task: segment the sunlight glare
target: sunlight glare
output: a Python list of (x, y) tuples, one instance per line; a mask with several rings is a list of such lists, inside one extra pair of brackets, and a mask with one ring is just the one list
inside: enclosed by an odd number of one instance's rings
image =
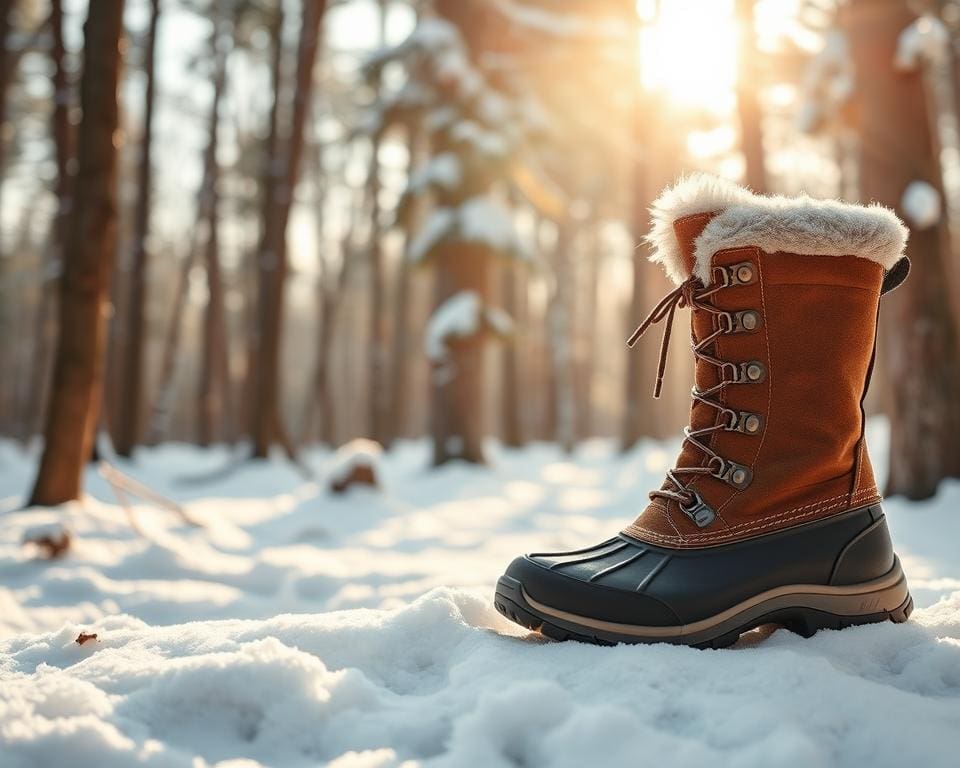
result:
[(640, 61), (643, 85), (649, 90), (663, 92), (674, 102), (682, 106), (703, 108), (718, 112), (727, 112), (735, 102), (738, 30), (731, 0), (672, 0), (660, 3), (659, 16), (651, 23), (642, 27)]

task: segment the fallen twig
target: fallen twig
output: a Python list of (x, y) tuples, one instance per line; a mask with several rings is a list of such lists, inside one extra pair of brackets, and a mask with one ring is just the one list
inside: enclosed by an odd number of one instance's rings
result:
[(183, 506), (155, 491), (144, 484), (126, 475), (105, 460), (101, 460), (98, 466), (99, 473), (111, 486), (119, 501), (127, 508), (125, 502), (127, 494), (152, 502), (175, 513), (187, 524), (194, 527), (203, 527), (202, 523), (191, 518)]

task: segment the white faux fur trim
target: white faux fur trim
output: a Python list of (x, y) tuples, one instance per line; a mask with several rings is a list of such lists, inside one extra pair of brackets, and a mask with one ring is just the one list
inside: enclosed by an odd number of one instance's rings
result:
[(768, 253), (785, 252), (808, 255), (852, 255), (875, 261), (888, 271), (903, 254), (909, 231), (893, 211), (878, 204), (867, 206), (844, 203), (834, 200), (817, 200), (807, 196), (791, 197), (758, 195), (730, 181), (706, 174), (696, 174), (683, 178), (662, 192), (651, 208), (653, 224), (647, 239), (655, 250), (649, 259), (663, 265), (669, 277), (678, 285), (689, 276), (673, 224), (679, 219), (700, 213), (717, 213), (695, 242), (694, 273), (705, 285), (711, 281), (711, 260), (714, 253), (723, 249), (754, 246)]

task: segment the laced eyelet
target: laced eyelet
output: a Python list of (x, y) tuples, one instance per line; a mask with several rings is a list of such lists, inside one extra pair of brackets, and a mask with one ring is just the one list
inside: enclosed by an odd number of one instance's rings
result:
[[(740, 413), (736, 411), (726, 408), (724, 408), (719, 412), (718, 423), (722, 423), (726, 431), (737, 431), (737, 427), (740, 417)], [(723, 424), (724, 419), (726, 419), (726, 423)]]
[[(712, 268), (713, 285), (705, 287), (697, 277), (691, 277), (664, 297), (631, 335), (627, 343), (632, 346), (653, 323), (665, 322), (654, 396), (658, 396), (665, 366), (672, 320), (677, 307), (689, 306), (695, 311), (703, 311), (719, 319), (711, 321), (714, 331), (699, 341), (692, 335), (691, 342), (696, 362), (715, 367), (720, 382), (701, 391), (695, 386), (692, 391), (694, 400), (719, 412), (714, 424), (696, 429), (689, 426), (684, 429), (685, 442), (709, 457), (709, 464), (698, 463), (688, 467), (676, 467), (666, 473), (670, 486), (649, 492), (651, 499), (663, 498), (679, 505), (680, 510), (700, 528), (710, 525), (716, 518), (716, 514), (697, 492), (689, 490), (679, 475), (711, 476), (739, 490), (747, 488), (752, 483), (753, 471), (748, 467), (722, 458), (709, 446), (700, 440), (706, 435), (720, 430), (740, 432), (746, 435), (756, 435), (764, 429), (764, 418), (761, 414), (728, 408), (717, 394), (728, 384), (748, 384), (765, 382), (768, 370), (762, 361), (731, 362), (720, 359), (719, 337), (726, 333), (754, 332), (763, 325), (762, 313), (753, 309), (735, 311), (722, 309), (710, 300), (715, 293), (729, 286), (745, 285), (757, 282), (759, 275), (756, 265), (748, 260), (734, 265)], [(712, 352), (707, 353), (706, 347), (714, 344)]]
[(690, 504), (679, 503), (682, 512), (691, 519), (698, 528), (704, 528), (710, 525), (715, 519), (716, 515), (713, 509), (705, 503), (698, 493), (694, 491), (688, 491), (691, 497)]
[(753, 473), (749, 468), (743, 465), (721, 458), (723, 457), (715, 456), (710, 459), (709, 466), (716, 466), (712, 476), (740, 490), (747, 488), (751, 484)]
[(737, 322), (734, 315), (728, 312), (721, 312), (716, 315), (718, 322), (719, 329), (722, 333), (727, 334), (735, 332)]
[(761, 361), (749, 361), (740, 363), (723, 362), (721, 366), (721, 380), (725, 383), (735, 384), (746, 383), (762, 383), (766, 378), (766, 369), (764, 365)]
[(725, 409), (720, 415), (728, 420), (724, 428), (728, 431), (733, 431), (751, 435), (759, 434), (762, 430), (763, 426), (763, 418), (761, 414), (748, 411), (733, 411), (729, 409)]
[(722, 266), (715, 266), (711, 269), (714, 284), (718, 284), (723, 287), (727, 287), (731, 285), (731, 274), (728, 270), (729, 268)]

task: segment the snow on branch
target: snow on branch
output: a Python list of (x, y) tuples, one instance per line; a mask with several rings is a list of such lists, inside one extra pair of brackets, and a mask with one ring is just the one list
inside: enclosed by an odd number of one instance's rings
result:
[(433, 363), (440, 363), (446, 359), (450, 342), (455, 339), (466, 340), (484, 331), (501, 338), (509, 337), (513, 332), (513, 321), (503, 309), (484, 305), (479, 295), (474, 291), (462, 291), (455, 294), (442, 303), (434, 312), (427, 325), (425, 340), (425, 350), (428, 357)]
[(454, 189), (458, 187), (462, 180), (461, 164), (456, 155), (450, 152), (443, 152), (430, 159), (427, 163), (411, 173), (405, 194), (415, 194), (438, 188), (449, 189)]
[(904, 29), (899, 36), (894, 61), (895, 68), (902, 71), (915, 71), (925, 64), (937, 64), (947, 60), (950, 44), (950, 33), (941, 20), (930, 14), (923, 14)]
[(424, 224), (411, 243), (407, 256), (411, 262), (421, 262), (431, 258), (441, 246), (480, 245), (494, 254), (521, 260), (530, 259), (530, 254), (516, 232), (511, 212), (490, 196), (483, 195), (470, 198), (456, 207), (446, 206), (436, 208), (427, 218)]

